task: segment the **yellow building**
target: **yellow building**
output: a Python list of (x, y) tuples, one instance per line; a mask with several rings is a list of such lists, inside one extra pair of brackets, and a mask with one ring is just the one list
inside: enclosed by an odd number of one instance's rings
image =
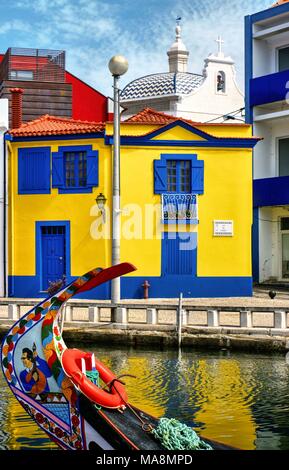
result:
[[(153, 298), (177, 297), (181, 291), (185, 297), (247, 296), (252, 294), (251, 257), (252, 192), (252, 150), (258, 140), (252, 136), (251, 126), (244, 124), (197, 124), (148, 109), (121, 123), (120, 176), (121, 198), (121, 261), (132, 262), (138, 270), (121, 280), (121, 298), (143, 298), (143, 281), (150, 282), (149, 296)], [(9, 156), (9, 295), (20, 297), (42, 297), (49, 283), (65, 276), (68, 281), (95, 267), (111, 266), (111, 228), (113, 124), (92, 123), (45, 116), (10, 132), (6, 139)], [(95, 298), (110, 298), (110, 286), (106, 284), (85, 295)], [(99, 209), (95, 199), (101, 194), (107, 199), (104, 211)]]

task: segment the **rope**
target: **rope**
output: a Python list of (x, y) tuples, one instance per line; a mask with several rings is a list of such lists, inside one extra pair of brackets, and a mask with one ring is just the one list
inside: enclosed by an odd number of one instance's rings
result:
[[(155, 438), (159, 440), (164, 448), (168, 450), (212, 450), (211, 446), (200, 439), (199, 437), (193, 429), (175, 419), (162, 418), (159, 420), (157, 428), (153, 428), (151, 424), (142, 419), (140, 415), (130, 405), (122, 396), (113, 384), (117, 381), (124, 384), (120, 379), (121, 377), (126, 376), (135, 377), (128, 374), (124, 374), (115, 378), (104, 386), (103, 389), (109, 386), (110, 390), (113, 386), (126, 405), (133, 413), (141, 423), (143, 431), (152, 433)], [(95, 370), (93, 371), (86, 371), (87, 378), (92, 381), (95, 385), (99, 386), (99, 372)], [(100, 406), (95, 405), (96, 409), (101, 410)]]
[[(88, 379), (93, 383), (99, 387), (99, 373), (97, 369), (90, 371), (86, 371), (85, 374)], [(94, 403), (94, 406), (98, 411), (102, 409), (102, 407), (101, 406)]]
[(94, 370), (90, 371), (86, 371), (85, 374), (88, 379), (93, 383), (99, 387), (99, 374), (98, 370)]
[(170, 450), (212, 450), (211, 446), (200, 439), (199, 437), (193, 429), (175, 419), (161, 418), (159, 421), (157, 428), (151, 431), (155, 438), (159, 440), (165, 449)]

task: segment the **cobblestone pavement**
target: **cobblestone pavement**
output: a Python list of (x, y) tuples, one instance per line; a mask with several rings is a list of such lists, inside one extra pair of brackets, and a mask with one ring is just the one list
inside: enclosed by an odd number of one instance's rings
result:
[[(184, 305), (201, 306), (214, 306), (251, 307), (257, 306), (262, 307), (270, 307), (274, 308), (279, 306), (288, 307), (289, 310), (289, 284), (287, 289), (286, 287), (277, 289), (273, 287), (263, 287), (261, 286), (254, 288), (253, 297), (237, 297), (215, 298), (183, 298)], [(171, 304), (176, 305), (178, 302), (178, 298), (173, 299), (150, 299), (146, 300), (142, 299), (121, 299), (121, 303), (136, 304), (145, 306), (147, 304), (151, 305), (153, 304), (160, 305)], [(1, 298), (1, 304), (5, 306), (5, 301), (13, 301), (17, 302), (17, 300), (39, 303), (40, 299), (20, 299), (8, 298), (10, 299)], [(87, 300), (73, 299), (71, 302), (85, 305), (94, 303), (93, 300)], [(276, 297), (272, 300), (268, 295), (270, 290), (276, 291)], [(96, 299), (95, 302), (99, 303), (107, 304), (111, 301), (101, 301)]]
[[(234, 312), (234, 307), (247, 307), (253, 312), (253, 325), (256, 327), (267, 327), (272, 328), (274, 324), (274, 317), (272, 312), (262, 312), (254, 313), (254, 307), (272, 308), (285, 310), (287, 314), (287, 325), (289, 328), (289, 285), (288, 288), (260, 287), (255, 287), (253, 297), (225, 298), (203, 298), (183, 299), (183, 306), (194, 306), (200, 309), (193, 312), (188, 309), (188, 316), (189, 324), (198, 325), (203, 325), (207, 323), (207, 313), (201, 307), (214, 307), (220, 309), (220, 326), (224, 325), (229, 326), (239, 326), (240, 322), (240, 317), (238, 312)], [(159, 322), (165, 324), (175, 324), (176, 320), (176, 309), (172, 310), (167, 310), (165, 305), (178, 305), (178, 299), (150, 299), (146, 300), (142, 299), (122, 299), (120, 303), (127, 304), (128, 308), (128, 318), (129, 322), (141, 323), (146, 322), (146, 313), (145, 309), (146, 305), (164, 305), (163, 309), (159, 309), (158, 314)], [(88, 321), (88, 306), (94, 303), (92, 300), (88, 300), (72, 299), (75, 306), (73, 310), (73, 320), (78, 321)], [(107, 305), (110, 301), (102, 301), (96, 300), (96, 304), (102, 304), (103, 306), (100, 310), (101, 321), (109, 322), (111, 317), (111, 313)], [(1, 299), (0, 312), (1, 319), (8, 317), (7, 303), (5, 307), (5, 299)], [(20, 309), (21, 316), (32, 307), (22, 305)], [(12, 299), (16, 302), (18, 300), (38, 303), (40, 299)], [(268, 294), (270, 290), (276, 291), (276, 297), (272, 300)], [(222, 312), (222, 307), (232, 307), (232, 311)]]

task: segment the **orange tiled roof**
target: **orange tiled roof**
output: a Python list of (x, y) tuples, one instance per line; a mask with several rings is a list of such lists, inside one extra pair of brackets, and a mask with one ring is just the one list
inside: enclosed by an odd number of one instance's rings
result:
[[(204, 123), (196, 122), (186, 119), (169, 115), (162, 112), (157, 111), (151, 108), (145, 108), (144, 110), (129, 118), (122, 123), (128, 124), (132, 124), (136, 123), (143, 124), (160, 125), (159, 129), (169, 124), (170, 122), (181, 121), (189, 124), (196, 128), (214, 126), (222, 126), (227, 129), (228, 124), (224, 123)], [(243, 123), (234, 123), (234, 121), (231, 125), (241, 127), (247, 127), (251, 124)], [(262, 140), (258, 137), (240, 137), (237, 139), (242, 139), (246, 140), (250, 139), (254, 140), (255, 139)], [(223, 136), (223, 138), (234, 140), (236, 138), (229, 136), (227, 137)], [(207, 132), (206, 132), (208, 137), (215, 137)], [(143, 136), (150, 135), (151, 131), (149, 131)]]
[[(160, 125), (165, 125), (178, 120), (185, 122), (196, 127), (201, 126), (228, 126), (228, 124), (222, 123), (215, 123), (213, 122), (209, 123), (205, 123), (197, 122), (179, 117), (174, 116), (161, 112), (155, 110), (151, 108), (145, 108), (145, 109), (122, 122), (126, 124), (135, 123), (143, 124)], [(233, 122), (232, 124), (235, 126), (248, 126), (248, 124), (242, 123), (237, 123)]]
[(159, 112), (151, 108), (145, 108), (140, 112), (136, 114), (124, 121), (122, 122), (129, 123), (134, 123), (153, 124), (160, 125), (175, 121), (177, 118), (174, 116), (169, 115), (162, 112)]
[(56, 116), (45, 115), (37, 119), (21, 125), (21, 127), (10, 131), (11, 135), (16, 137), (29, 136), (39, 136), (60, 135), (92, 133), (104, 131), (105, 125), (104, 123), (100, 123), (87, 121), (73, 120), (74, 119), (56, 117)]

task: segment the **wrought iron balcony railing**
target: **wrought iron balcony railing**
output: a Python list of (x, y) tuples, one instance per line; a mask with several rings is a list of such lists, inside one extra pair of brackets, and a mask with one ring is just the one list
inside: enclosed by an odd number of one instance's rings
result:
[(197, 223), (198, 221), (197, 195), (193, 194), (173, 194), (162, 194), (162, 219), (163, 223)]

